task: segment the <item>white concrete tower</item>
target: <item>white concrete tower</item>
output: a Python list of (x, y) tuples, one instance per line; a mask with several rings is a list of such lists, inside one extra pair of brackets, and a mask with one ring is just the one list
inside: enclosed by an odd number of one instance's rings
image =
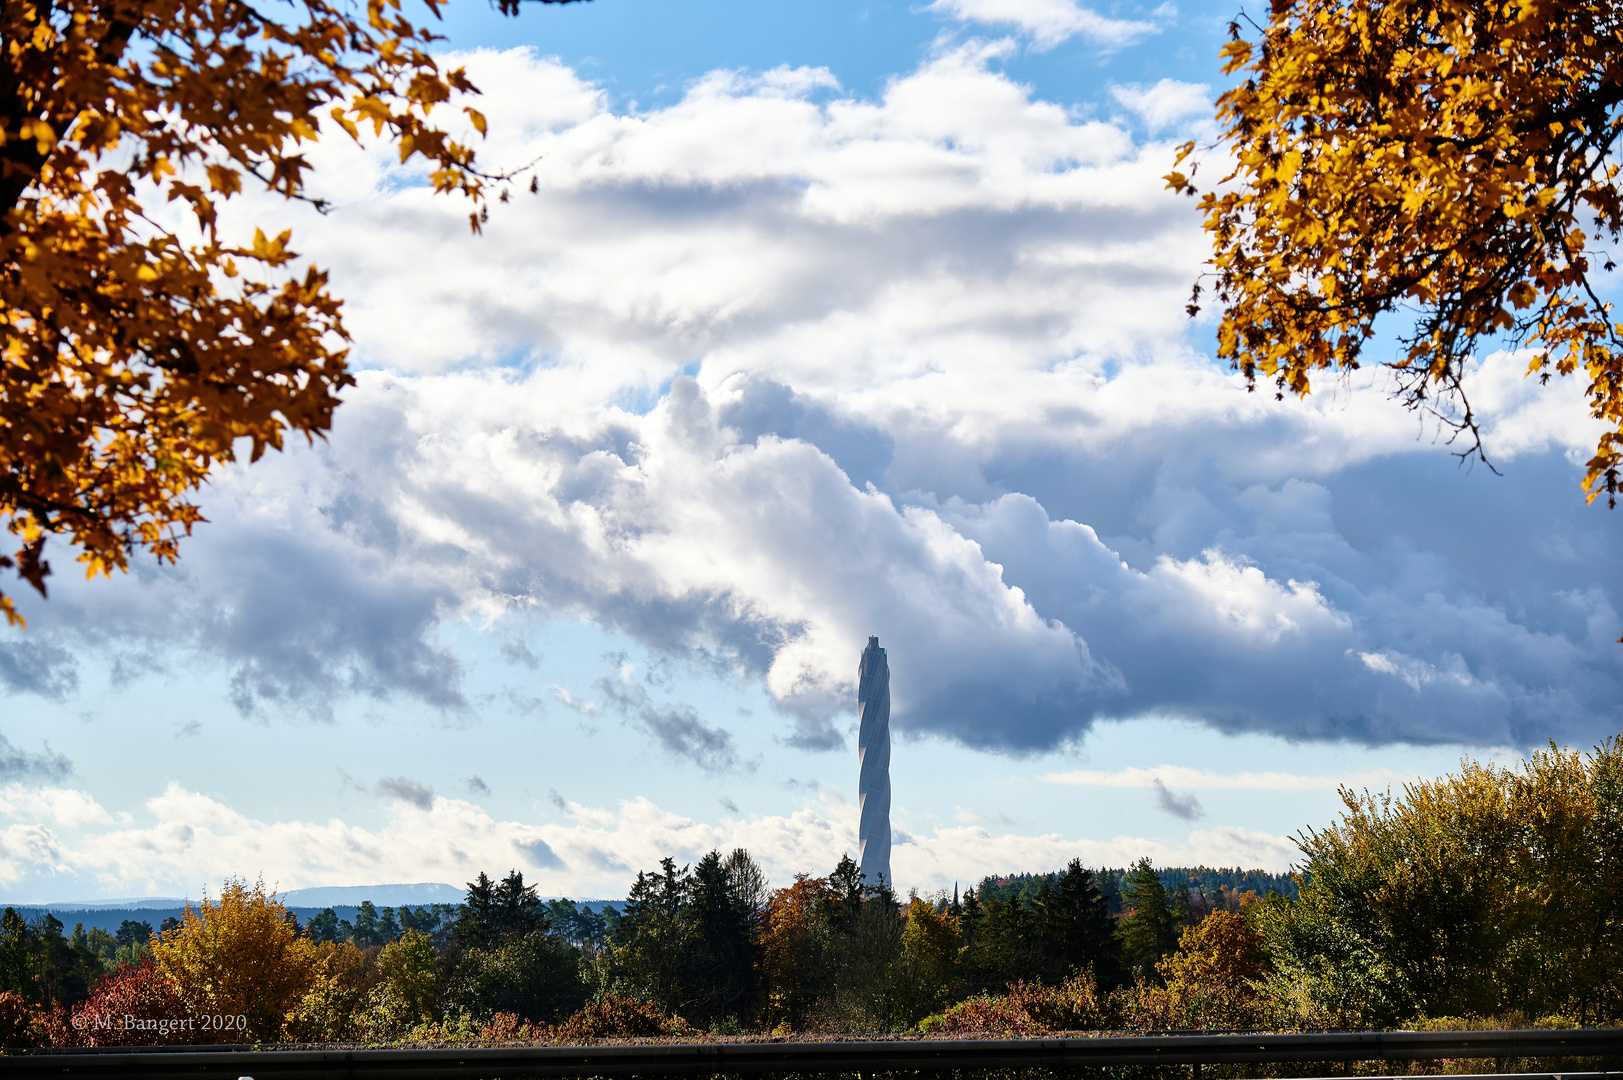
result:
[(890, 712), (889, 672), (886, 653), (875, 636), (870, 638), (859, 665), (859, 802), (860, 814), (859, 837), (859, 863), (864, 880), (872, 886), (882, 875), (887, 885), (894, 886), (890, 865), (891, 843), (890, 812), (891, 805), (889, 716)]

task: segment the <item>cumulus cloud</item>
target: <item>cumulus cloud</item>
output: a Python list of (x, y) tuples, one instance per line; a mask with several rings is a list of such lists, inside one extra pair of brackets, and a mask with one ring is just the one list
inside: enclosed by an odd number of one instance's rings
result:
[[(10, 817), (48, 821), (60, 827), (77, 828), (88, 825), (113, 823), (115, 818), (91, 796), (80, 790), (56, 787), (31, 788), (13, 782), (0, 791), (0, 813)], [(130, 819), (127, 813), (120, 817), (126, 824)]]
[(106, 590), (76, 582), (61, 582), (48, 603), (37, 605), (39, 647), (59, 651), (88, 645), (111, 657), (115, 683), (166, 670), (189, 653), (219, 664), (229, 673), (229, 701), (244, 715), (330, 719), (333, 699), (350, 693), (385, 701), (403, 695), (452, 712), (464, 709), (461, 662), (434, 640), (442, 610), (453, 598), (421, 561), (408, 568), (394, 562), (387, 537), (367, 530), (394, 527), (392, 522), (362, 521), (364, 493), (338, 490), (342, 477), (308, 477), (329, 482), (319, 509), (302, 500), (312, 493), (302, 479), (283, 485), (247, 470), (231, 504), (231, 524), (190, 549), (184, 566), (169, 572), (146, 567)]
[[(766, 687), (801, 746), (839, 746), (860, 642), (878, 633), (892, 654), (895, 724), (1015, 753), (1079, 738), (1096, 719), (1168, 714), (1298, 738), (1512, 745), (1600, 736), (1623, 725), (1618, 603), (1623, 558), (1605, 518), (1578, 505), (1572, 456), (1593, 446), (1567, 383), (1550, 394), (1518, 378), (1523, 357), (1490, 355), (1471, 374), (1506, 477), (1462, 476), (1406, 415), (1365, 384), (1281, 405), (1250, 394), (1193, 347), (1181, 306), (1206, 250), (1194, 210), (1163, 191), (1164, 149), (1045, 101), (991, 69), (985, 46), (943, 50), (871, 100), (844, 93), (822, 70), (711, 74), (668, 108), (623, 114), (572, 71), (521, 50), (464, 57), (488, 93), (492, 160), (540, 160), (539, 194), (499, 207), (483, 238), (467, 237), (462, 207), (432, 196), (388, 159), (326, 140), (315, 149), (338, 211), (317, 228), (294, 215), (296, 243), (335, 274), (364, 365), (328, 444), (222, 473), (180, 569), (62, 590), (29, 610), (51, 648), (97, 639), (124, 653), (160, 634), (225, 666), (244, 712), (324, 716), (333, 698), (356, 694), (465, 710), (463, 661), (440, 640), (448, 622), (489, 628), (509, 612), (566, 614)], [(714, 769), (738, 764), (728, 730), (615, 675), (584, 701), (557, 687), (555, 699), (585, 717), (611, 709), (665, 748)], [(1174, 121), (1191, 90), (1122, 89), (1148, 120)]]
[[(386, 823), (372, 830), (340, 822), (265, 821), (245, 816), (218, 799), (172, 784), (145, 804), (148, 823), (132, 824), (126, 814), (96, 829), (91, 821), (80, 839), (68, 843), (45, 824), (15, 825), (0, 832), (0, 881), (15, 895), (72, 882), (82, 887), (172, 895), (227, 876), (262, 877), (282, 890), (374, 880), (455, 882), (517, 866), (547, 894), (623, 896), (637, 869), (653, 869), (665, 855), (690, 864), (710, 850), (744, 846), (760, 860), (773, 883), (788, 883), (796, 872), (825, 873), (856, 846), (857, 810), (844, 800), (814, 802), (788, 814), (739, 817), (713, 825), (666, 811), (645, 798), (625, 799), (612, 808), (572, 805), (569, 822), (539, 825), (495, 819), (473, 803), (438, 796), (425, 806), (408, 800), (395, 803)], [(1016, 869), (1058, 869), (1075, 857), (1090, 865), (1122, 866), (1146, 856), (1158, 865), (1235, 865), (1283, 871), (1297, 853), (1287, 839), (1231, 827), (1195, 831), (1176, 844), (1124, 836), (1102, 841), (1043, 835), (994, 834), (979, 825), (957, 825), (914, 834), (894, 852), (898, 884), (932, 890)], [(78, 805), (95, 805), (84, 795)]]

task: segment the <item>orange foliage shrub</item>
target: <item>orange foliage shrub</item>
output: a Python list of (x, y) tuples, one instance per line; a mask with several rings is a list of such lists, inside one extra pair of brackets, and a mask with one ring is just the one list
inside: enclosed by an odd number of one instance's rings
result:
[(13, 991), (0, 992), (0, 1047), (12, 1048), (36, 1045), (36, 1035), (33, 1029), (34, 1014), (22, 997)]
[(508, 1012), (496, 1012), (490, 1022), (480, 1028), (479, 1037), (486, 1040), (526, 1040), (533, 1037), (532, 1028), (522, 1021), (516, 1013)]
[(698, 1035), (699, 1031), (682, 1018), (660, 1012), (657, 1006), (651, 1003), (605, 994), (587, 1004), (553, 1030), (553, 1037), (564, 1042), (609, 1038), (652, 1038)]

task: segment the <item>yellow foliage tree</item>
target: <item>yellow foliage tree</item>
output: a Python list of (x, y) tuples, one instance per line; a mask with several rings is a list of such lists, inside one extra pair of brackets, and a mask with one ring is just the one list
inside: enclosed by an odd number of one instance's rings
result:
[(1156, 965), (1165, 983), (1164, 994), (1182, 1014), (1182, 1026), (1205, 1028), (1229, 1028), (1255, 1025), (1258, 1018), (1258, 996), (1254, 985), (1266, 973), (1262, 936), (1243, 914), (1217, 910), (1198, 923), (1183, 930), (1177, 951)]
[(932, 1010), (945, 1005), (954, 987), (957, 964), (961, 947), (958, 920), (925, 900), (915, 897), (910, 902), (901, 941), (902, 952), (920, 989), (929, 997), (928, 1008)]
[[(400, 0), (297, 0), (281, 13), (237, 0), (15, 0), (0, 7), (0, 518), (22, 545), (0, 561), (44, 594), (48, 535), (69, 537), (91, 577), (123, 568), (135, 549), (173, 561), (179, 538), (203, 518), (189, 497), (216, 463), (234, 459), (240, 439), (254, 461), (291, 431), (313, 438), (328, 430), (340, 391), (350, 383), (339, 303), (319, 268), (294, 269), (289, 233), (225, 236), (218, 210), (250, 183), (307, 202), (305, 149), (327, 121), (359, 140), (365, 129), (396, 144), (401, 159), (426, 158), (435, 190), (470, 196), (476, 231), (492, 176), (476, 167), (474, 151), (429, 116), (455, 92), (477, 92), (461, 68), (446, 70), (428, 53), (437, 36), (408, 18)], [(164, 204), (177, 204), (192, 222), (186, 229), (163, 223)], [(11, 599), (0, 592), (0, 610), (13, 625), (21, 622)], [(484, 116), (465, 107), (466, 122), (483, 134)], [(444, 0), (425, 0), (426, 15), (437, 19)], [(520, 0), (499, 0), (503, 13), (515, 13)]]
[(418, 930), (410, 929), (398, 940), (382, 947), (376, 962), (378, 982), (372, 993), (372, 1001), (376, 1011), (402, 1024), (412, 1024), (434, 1020), (442, 974), (431, 940)]
[[(1315, 374), (1359, 368), (1379, 316), (1402, 308), (1416, 315), (1388, 366), (1397, 374), (1399, 396), (1412, 408), (1428, 410), (1472, 441), (1464, 453), (1487, 459), (1464, 383), (1472, 351), (1487, 337), (1532, 349), (1530, 375), (1586, 375), (1588, 409), (1606, 425), (1584, 479), (1588, 497), (1616, 502), (1623, 459), (1623, 329), (1597, 291), (1595, 270), (1614, 266), (1596, 242), (1617, 243), (1623, 230), (1623, 202), (1613, 155), (1623, 127), (1623, 27), (1614, 4), (1590, 0), (1274, 0), (1272, 17), (1251, 42), (1232, 24), (1224, 69), (1245, 79), (1218, 100), (1218, 117), (1236, 166), (1221, 188), (1202, 196), (1205, 226), (1214, 240), (1215, 293), (1223, 309), (1217, 348), (1254, 385), (1272, 379), (1278, 393), (1308, 394)], [(1194, 193), (1192, 169), (1167, 175), (1170, 188)], [(1179, 153), (1179, 167), (1195, 148), (1192, 142)]]
[(1401, 794), (1341, 793), (1346, 809), (1337, 823), (1302, 837), (1304, 884), (1297, 903), (1266, 902), (1257, 918), (1275, 969), (1266, 976), (1266, 991), (1306, 1023), (1382, 1027), (1426, 1018), (1499, 1015), (1511, 1011), (1581, 1023), (1611, 1023), (1623, 1017), (1623, 763), (1623, 743), (1611, 738), (1587, 755), (1551, 746), (1514, 770), (1467, 761), (1458, 774), (1406, 785)]
[(292, 1042), (331, 1042), (352, 1039), (361, 1034), (371, 991), (377, 987), (379, 971), (363, 950), (348, 942), (325, 942), (315, 947), (313, 958), (314, 971), (309, 987), (284, 1017), (284, 1036)]
[(205, 897), (197, 908), (187, 907), (181, 927), (155, 937), (153, 951), (156, 962), (175, 983), (194, 1016), (246, 1016), (245, 1035), (231, 1028), (213, 1033), (199, 1030), (198, 1041), (275, 1041), (282, 1036), (285, 1018), (310, 992), (329, 968), (312, 942), (297, 936), (291, 914), (260, 881), (251, 886), (240, 880), (227, 880), (217, 901)]

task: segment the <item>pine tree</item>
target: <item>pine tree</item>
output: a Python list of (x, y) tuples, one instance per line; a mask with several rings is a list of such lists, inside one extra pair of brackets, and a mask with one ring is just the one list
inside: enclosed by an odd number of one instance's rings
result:
[(1123, 891), (1123, 903), (1131, 912), (1123, 922), (1121, 928), (1124, 958), (1130, 975), (1137, 979), (1152, 980), (1156, 978), (1155, 964), (1172, 951), (1176, 944), (1176, 928), (1165, 889), (1157, 873), (1147, 858), (1143, 858), (1130, 869)]
[(1091, 971), (1101, 986), (1108, 987), (1120, 982), (1120, 946), (1113, 917), (1091, 871), (1074, 858), (1046, 898), (1039, 912), (1040, 931), (1044, 938), (1047, 951), (1057, 969), (1056, 975), (1061, 978), (1080, 971)]

